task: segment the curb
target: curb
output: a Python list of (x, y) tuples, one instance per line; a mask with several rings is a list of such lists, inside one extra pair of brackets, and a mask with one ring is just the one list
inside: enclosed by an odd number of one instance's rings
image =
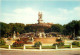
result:
[(0, 48), (0, 50), (13, 50), (18, 51), (16, 50), (21, 51), (59, 51), (70, 50), (80, 50), (80, 48), (76, 48), (68, 49), (69, 48), (65, 49), (24, 49), (26, 50), (22, 49), (10, 49)]

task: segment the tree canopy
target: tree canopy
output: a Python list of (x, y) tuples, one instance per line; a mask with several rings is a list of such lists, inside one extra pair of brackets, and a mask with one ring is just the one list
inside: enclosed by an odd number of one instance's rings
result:
[[(11, 23), (7, 24), (7, 23), (0, 22), (0, 37), (7, 37), (12, 36), (14, 31), (15, 31), (17, 35), (20, 34), (24, 33), (28, 32), (26, 33), (30, 32), (34, 32), (37, 31), (33, 29), (31, 25), (30, 23), (30, 25), (26, 24), (27, 25), (20, 23)], [(57, 32), (63, 35), (74, 35), (75, 33), (75, 36), (79, 36), (80, 34), (80, 19), (79, 21), (75, 20), (74, 20), (70, 22), (69, 23), (64, 25), (58, 24), (53, 24), (51, 28), (47, 29), (45, 29), (45, 32)]]
[[(64, 27), (63, 34), (70, 35), (71, 35), (75, 34), (76, 36), (80, 35), (80, 21), (76, 21), (74, 20), (69, 23), (63, 26)], [(64, 34), (64, 32), (65, 32), (65, 33)]]

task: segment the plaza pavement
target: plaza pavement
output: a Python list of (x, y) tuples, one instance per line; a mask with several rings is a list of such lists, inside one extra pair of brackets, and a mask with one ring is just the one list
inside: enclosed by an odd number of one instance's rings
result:
[(0, 50), (0, 55), (80, 55), (80, 50), (68, 50), (62, 51), (64, 50), (58, 51), (23, 51), (11, 50)]
[(80, 48), (73, 48), (71, 49), (72, 48), (59, 49), (24, 49), (26, 50), (22, 49), (10, 49), (0, 48), (0, 55), (80, 55)]

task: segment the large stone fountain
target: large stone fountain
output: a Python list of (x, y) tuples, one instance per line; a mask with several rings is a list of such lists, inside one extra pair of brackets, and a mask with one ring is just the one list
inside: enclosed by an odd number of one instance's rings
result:
[[(39, 12), (38, 15), (38, 23), (34, 24), (31, 24), (32, 28), (35, 32), (27, 33), (25, 33), (21, 36), (26, 35), (24, 37), (20, 37), (20, 39), (25, 41), (25, 44), (32, 44), (32, 45), (37, 42), (39, 41), (40, 42), (44, 45), (49, 45), (47, 44), (53, 45), (51, 44), (56, 43), (56, 37), (47, 36), (50, 35), (49, 33), (45, 33), (45, 31), (44, 30), (49, 28), (54, 24), (52, 23), (47, 23), (43, 22), (42, 17), (42, 12)], [(30, 34), (33, 36), (28, 36), (28, 34)], [(33, 34), (31, 34), (31, 33), (32, 33)], [(48, 34), (49, 35), (47, 35), (47, 34)], [(47, 37), (47, 38), (46, 39), (46, 37)]]
[(52, 23), (44, 23), (42, 19), (42, 12), (39, 12), (38, 15), (38, 23), (34, 24), (32, 24), (32, 28), (36, 30), (35, 36), (40, 38), (44, 38), (42, 37), (46, 38), (46, 36), (44, 30), (44, 29), (49, 28), (51, 27)]

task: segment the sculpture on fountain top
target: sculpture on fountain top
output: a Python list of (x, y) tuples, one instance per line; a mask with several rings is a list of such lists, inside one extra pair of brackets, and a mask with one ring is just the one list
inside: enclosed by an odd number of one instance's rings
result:
[(42, 16), (42, 12), (39, 12), (38, 15), (38, 24), (39, 24), (43, 23)]

